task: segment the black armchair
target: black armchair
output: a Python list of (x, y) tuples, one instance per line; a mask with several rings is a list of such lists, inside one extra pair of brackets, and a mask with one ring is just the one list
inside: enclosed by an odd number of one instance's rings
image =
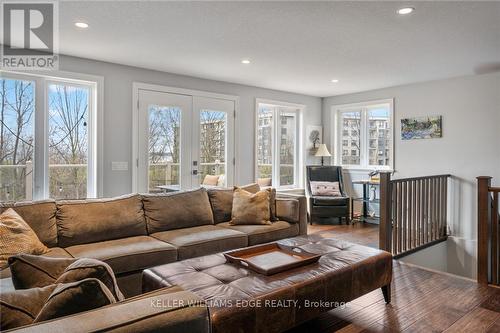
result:
[[(345, 193), (345, 187), (343, 183), (342, 167), (338, 166), (306, 166), (306, 192), (308, 207), (308, 220), (312, 225), (313, 217), (327, 218), (328, 217), (338, 217), (341, 223), (344, 217), (348, 225), (350, 221), (350, 198)], [(312, 196), (310, 181), (318, 181), (339, 182), (339, 187), (341, 195), (340, 197), (320, 196)]]

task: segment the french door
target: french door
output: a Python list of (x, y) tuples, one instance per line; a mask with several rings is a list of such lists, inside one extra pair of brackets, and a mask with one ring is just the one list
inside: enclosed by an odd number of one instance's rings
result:
[(138, 89), (137, 158), (136, 188), (137, 192), (153, 192), (172, 191), (196, 188), (200, 186), (216, 186), (223, 187), (232, 185), (234, 176), (234, 116), (235, 104), (234, 100), (230, 100)]

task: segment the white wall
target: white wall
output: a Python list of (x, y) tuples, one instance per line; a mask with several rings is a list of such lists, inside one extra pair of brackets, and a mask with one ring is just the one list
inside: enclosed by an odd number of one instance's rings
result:
[[(394, 98), (395, 102), (395, 178), (448, 173), (454, 176), (449, 225), (455, 246), (448, 246), (448, 272), (471, 277), (475, 275), (475, 243), (477, 231), (476, 218), (476, 177), (480, 175), (489, 175), (495, 177), (496, 184), (500, 184), (500, 73), (491, 73), (401, 86), (353, 94), (331, 97), (323, 99), (323, 117), (325, 142), (329, 142), (332, 135), (331, 122), (331, 105), (360, 102), (379, 99)], [(436, 139), (404, 141), (400, 140), (400, 120), (405, 117), (422, 116), (428, 115), (443, 115), (443, 138)]]
[[(104, 76), (104, 129), (103, 152), (104, 157), (103, 176), (103, 196), (113, 196), (131, 192), (132, 188), (132, 82), (141, 82), (176, 87), (206, 91), (239, 96), (240, 100), (239, 128), (236, 128), (236, 143), (240, 158), (236, 163), (239, 173), (239, 179), (235, 179), (237, 184), (249, 183), (254, 180), (254, 149), (255, 117), (255, 98), (262, 98), (307, 105), (304, 117), (304, 127), (308, 125), (321, 125), (321, 98), (247, 86), (203, 79), (138, 68), (74, 57), (62, 56), (60, 60), (60, 70), (81, 73)], [(129, 171), (111, 171), (111, 161), (129, 161)], [(312, 162), (313, 157), (308, 157), (308, 163)]]

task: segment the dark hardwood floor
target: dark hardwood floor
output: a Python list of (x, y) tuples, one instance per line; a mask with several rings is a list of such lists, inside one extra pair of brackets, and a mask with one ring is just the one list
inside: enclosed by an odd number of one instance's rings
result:
[[(467, 332), (475, 333), (482, 332), (500, 332), (500, 288), (487, 287), (476, 283), (475, 281), (425, 269), (411, 265), (405, 264), (395, 260), (392, 287), (392, 304), (386, 305), (381, 291), (377, 290), (355, 300), (342, 309), (334, 309), (288, 332), (288, 333), (311, 332), (327, 333), (336, 332)], [(320, 232), (350, 241), (376, 247), (378, 242), (378, 226), (359, 223), (351, 226), (341, 225), (314, 225), (309, 227), (309, 233)]]
[(348, 225), (343, 224), (341, 225), (335, 224), (331, 225), (327, 224), (314, 224), (308, 226), (308, 234), (319, 232), (326, 235), (330, 235), (337, 238), (367, 246), (378, 248), (378, 225), (374, 224), (358, 222), (354, 224)]

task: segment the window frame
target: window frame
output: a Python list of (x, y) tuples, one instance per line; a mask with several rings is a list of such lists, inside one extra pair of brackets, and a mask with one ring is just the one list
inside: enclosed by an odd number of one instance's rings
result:
[[(334, 147), (334, 157), (331, 163), (341, 166), (346, 169), (351, 170), (363, 170), (372, 171), (376, 170), (393, 171), (395, 163), (395, 154), (394, 150), (395, 136), (394, 119), (395, 115), (394, 108), (394, 98), (389, 99), (373, 100), (364, 102), (335, 105), (331, 105), (332, 122), (331, 126), (333, 134), (331, 139), (332, 147)], [(389, 122), (391, 138), (389, 148), (389, 165), (369, 165), (369, 146), (370, 142), (369, 127), (369, 111), (375, 107), (380, 106), (386, 106), (389, 105)], [(344, 129), (341, 120), (341, 114), (349, 112), (361, 112), (360, 120), (361, 124), (359, 133), (361, 146), (360, 153), (360, 165), (342, 164), (342, 134)]]
[(103, 150), (102, 146), (103, 132), (103, 96), (104, 78), (100, 76), (61, 71), (35, 71), (28, 73), (0, 70), (0, 77), (8, 79), (33, 81), (35, 86), (34, 93), (35, 111), (33, 124), (34, 128), (33, 185), (32, 200), (42, 200), (50, 198), (49, 177), (49, 97), (49, 84), (64, 84), (88, 87), (90, 91), (88, 121), (89, 125), (88, 143), (87, 194), (87, 198), (103, 197)]
[(303, 177), (303, 151), (302, 140), (304, 136), (303, 131), (303, 117), (305, 110), (305, 105), (279, 101), (257, 98), (255, 106), (255, 136), (254, 141), (255, 145), (254, 154), (254, 172), (255, 182), (259, 178), (258, 161), (258, 148), (259, 126), (259, 107), (263, 105), (273, 108), (272, 115), (273, 119), (279, 119), (280, 113), (280, 108), (295, 109), (286, 111), (295, 115), (294, 162), (294, 182), (290, 185), (280, 185), (280, 164), (281, 130), (282, 126), (281, 121), (272, 121), (271, 147), (272, 155), (272, 171), (271, 175), (273, 187), (279, 190), (295, 189), (303, 187), (302, 181)]

